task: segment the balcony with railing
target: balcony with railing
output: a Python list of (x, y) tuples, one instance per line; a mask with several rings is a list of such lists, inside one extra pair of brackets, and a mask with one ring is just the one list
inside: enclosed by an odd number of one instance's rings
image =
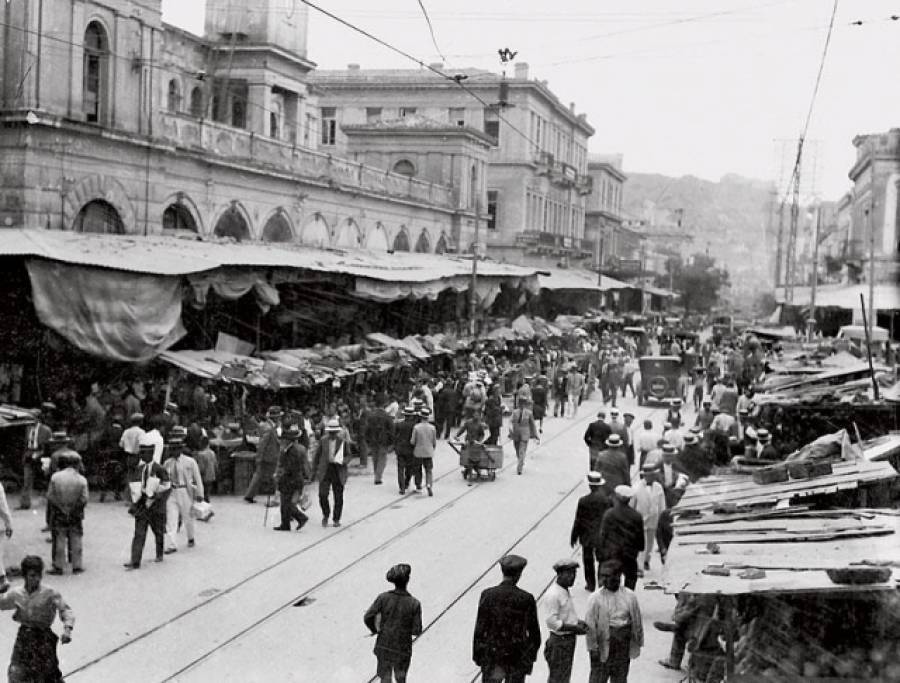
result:
[(288, 142), (262, 136), (228, 125), (175, 113), (161, 112), (157, 136), (179, 148), (199, 151), (227, 160), (249, 163), (260, 168), (293, 175), (314, 182), (326, 183), (336, 189), (361, 190), (383, 195), (423, 202), (447, 208), (455, 208), (453, 190), (449, 187), (418, 180), (294, 145)]

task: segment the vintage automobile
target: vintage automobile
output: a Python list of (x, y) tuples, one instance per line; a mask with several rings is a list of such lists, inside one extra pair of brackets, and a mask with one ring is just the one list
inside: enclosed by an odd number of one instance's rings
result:
[(650, 401), (665, 402), (678, 398), (685, 400), (688, 382), (684, 372), (681, 358), (674, 356), (644, 356), (639, 359), (640, 375), (640, 385), (637, 392), (638, 405), (644, 405)]

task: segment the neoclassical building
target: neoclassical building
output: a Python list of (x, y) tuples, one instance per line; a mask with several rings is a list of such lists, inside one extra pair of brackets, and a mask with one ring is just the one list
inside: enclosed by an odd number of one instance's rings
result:
[(470, 245), (479, 216), (477, 196), (487, 206), (486, 165), (491, 142), (480, 131), (460, 129), (448, 143), (446, 131), (420, 120), (414, 141), (429, 159), (418, 173), (377, 152), (388, 138), (409, 138), (409, 122), (384, 121), (378, 128), (354, 132), (354, 161), (323, 148), (319, 104), (307, 84), (315, 65), (307, 58), (307, 7), (300, 2), (288, 13), (282, 0), (207, 0), (205, 37), (199, 37), (161, 22), (160, 0), (40, 0), (2, 3), (0, 39), (0, 226), (147, 235), (172, 234), (394, 251), (445, 252)]

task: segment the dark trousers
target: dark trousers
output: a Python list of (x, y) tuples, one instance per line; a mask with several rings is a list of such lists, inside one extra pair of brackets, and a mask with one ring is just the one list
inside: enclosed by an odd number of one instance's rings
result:
[(281, 527), (290, 529), (291, 520), (295, 520), (298, 524), (298, 528), (304, 524), (309, 518), (304, 514), (299, 507), (298, 503), (294, 502), (294, 495), (300, 492), (298, 489), (286, 489), (281, 491), (280, 502)]
[(57, 569), (64, 569), (67, 557), (71, 561), (73, 570), (83, 568), (82, 558), (83, 550), (83, 529), (81, 523), (74, 523), (64, 524), (54, 521), (51, 525), (51, 536), (53, 560), (53, 566)]
[(204, 493), (204, 501), (208, 503), (210, 500), (210, 496), (213, 492), (216, 486), (216, 481), (202, 480), (202, 482)]
[(586, 587), (593, 592), (596, 586), (596, 578), (599, 567), (603, 560), (600, 548), (589, 546), (582, 546), (582, 555)]
[(417, 489), (421, 489), (423, 481), (423, 460), (414, 456), (409, 456), (405, 465), (405, 472), (404, 489), (408, 488), (410, 483), (414, 482)]
[(656, 536), (657, 543), (663, 560), (664, 561), (670, 544), (673, 538), (673, 530), (671, 514), (669, 510), (664, 510), (660, 515), (657, 527)]
[(591, 666), (589, 683), (626, 683), (630, 666), (630, 654), (631, 626), (610, 628), (609, 654), (606, 662), (600, 662), (600, 651), (591, 651)]
[(502, 423), (493, 423), (489, 425), (489, 438), (484, 442), (488, 445), (498, 445), (499, 441), (500, 433), (502, 427)]
[(516, 670), (506, 669), (500, 665), (486, 665), (482, 667), (482, 683), (525, 683), (526, 673)]
[(638, 568), (637, 559), (636, 557), (626, 557), (618, 556), (614, 558), (621, 561), (624, 579), (624, 585), (633, 591), (636, 585)]
[(23, 481), (20, 496), (20, 501), (19, 505), (20, 509), (30, 509), (35, 476), (35, 467), (39, 466), (40, 460), (35, 460), (32, 456), (34, 451), (26, 451), (22, 459), (23, 469)]
[(451, 428), (448, 412), (444, 409), (435, 409), (434, 422), (437, 438), (440, 439), (445, 431), (448, 435)]
[(570, 683), (574, 656), (577, 640), (575, 634), (559, 635), (551, 632), (545, 645), (544, 656), (549, 668), (548, 683)]
[(325, 474), (319, 484), (319, 503), (324, 519), (328, 519), (331, 514), (331, 508), (329, 502), (329, 490), (333, 493), (334, 499), (334, 508), (333, 521), (339, 522), (341, 518), (343, 506), (343, 497), (344, 485), (341, 480), (339, 466), (331, 463), (327, 467)]
[(376, 652), (377, 664), (377, 669), (376, 676), (380, 679), (381, 683), (391, 683), (395, 681), (398, 683), (405, 683), (411, 659), (411, 654), (401, 655), (393, 653)]
[(147, 513), (135, 515), (135, 528), (131, 551), (131, 565), (140, 566), (148, 528), (152, 530), (155, 542), (156, 559), (163, 558), (164, 539), (166, 520), (165, 510), (164, 506), (161, 514)]

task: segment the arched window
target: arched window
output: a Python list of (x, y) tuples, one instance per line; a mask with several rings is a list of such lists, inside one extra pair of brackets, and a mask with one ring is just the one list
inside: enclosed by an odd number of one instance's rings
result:
[(178, 80), (173, 78), (169, 81), (167, 97), (167, 110), (174, 113), (179, 111), (181, 107), (181, 95), (180, 86)]
[(169, 233), (186, 232), (197, 233), (198, 229), (193, 217), (190, 212), (185, 206), (176, 203), (168, 206), (163, 213), (163, 229), (164, 233)]
[(448, 246), (446, 236), (442, 233), (435, 248), (435, 254), (441, 255), (446, 253), (448, 250)]
[(203, 89), (199, 86), (195, 86), (192, 90), (190, 96), (190, 111), (191, 115), (197, 118), (202, 118), (204, 115)]
[(301, 233), (301, 243), (305, 245), (317, 247), (327, 247), (330, 243), (330, 234), (328, 225), (322, 216), (317, 213), (312, 218), (312, 220), (305, 225)]
[(73, 230), (77, 232), (88, 233), (115, 234), (125, 234), (124, 225), (118, 212), (111, 204), (103, 200), (93, 200), (84, 205), (77, 215), (73, 224)]
[(416, 243), (415, 250), (416, 253), (430, 253), (430, 243), (426, 232), (423, 230), (420, 234)]
[(393, 168), (393, 172), (400, 175), (404, 175), (412, 178), (416, 172), (414, 164), (410, 161), (406, 159), (401, 159), (394, 164)]
[(262, 240), (266, 242), (275, 242), (284, 243), (293, 241), (293, 234), (289, 223), (282, 213), (279, 212), (271, 216), (265, 225), (262, 235)]
[(109, 48), (106, 32), (98, 22), (91, 22), (85, 31), (83, 43), (83, 111), (87, 122), (101, 122), (105, 113)]
[(390, 244), (387, 232), (381, 223), (377, 223), (374, 228), (369, 232), (367, 241), (366, 242), (366, 248), (373, 251), (385, 252), (390, 250)]
[(410, 252), (410, 247), (409, 238), (404, 230), (401, 230), (395, 237), (393, 245), (393, 251), (398, 252)]
[(250, 239), (251, 236), (248, 224), (239, 210), (235, 207), (231, 207), (220, 217), (214, 229), (215, 236), (220, 237), (229, 237), (234, 239), (239, 242), (245, 240)]
[(360, 247), (363, 239), (363, 235), (356, 222), (349, 218), (339, 226), (334, 243), (334, 247), (355, 249)]

